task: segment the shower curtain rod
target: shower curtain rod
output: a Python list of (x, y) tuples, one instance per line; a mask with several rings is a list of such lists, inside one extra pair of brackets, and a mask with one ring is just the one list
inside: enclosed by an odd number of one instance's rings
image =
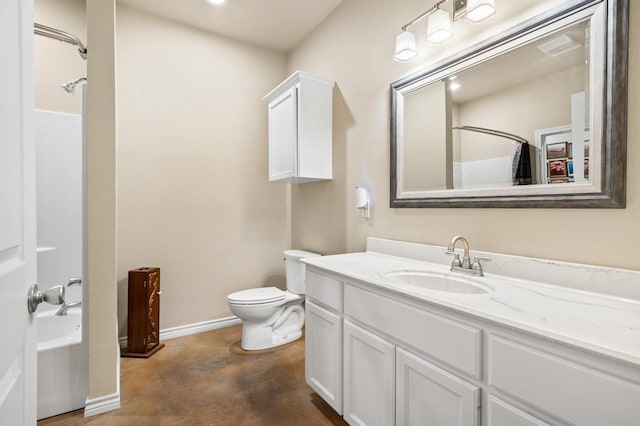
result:
[(87, 47), (76, 37), (70, 34), (60, 30), (40, 24), (34, 23), (34, 34), (47, 37), (71, 44), (77, 46), (80, 55), (83, 59), (87, 60)]
[(501, 137), (506, 138), (519, 143), (528, 143), (527, 140), (519, 136), (509, 133), (497, 130), (487, 128), (472, 126), (460, 126), (458, 127), (453, 127), (453, 129), (470, 131), (488, 134)]

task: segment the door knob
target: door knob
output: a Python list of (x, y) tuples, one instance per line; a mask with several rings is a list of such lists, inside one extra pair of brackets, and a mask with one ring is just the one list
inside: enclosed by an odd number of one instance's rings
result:
[(44, 292), (39, 290), (37, 284), (34, 284), (29, 288), (27, 304), (29, 313), (34, 313), (40, 303), (44, 302), (55, 305), (59, 305), (65, 303), (65, 287), (60, 285), (52, 287)]

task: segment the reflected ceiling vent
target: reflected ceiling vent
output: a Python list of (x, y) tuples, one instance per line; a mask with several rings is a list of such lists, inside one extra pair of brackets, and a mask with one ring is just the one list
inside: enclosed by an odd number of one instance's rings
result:
[(579, 42), (576, 41), (568, 35), (564, 34), (564, 35), (559, 36), (537, 46), (539, 50), (540, 50), (547, 55), (553, 57), (558, 56), (570, 51), (578, 48), (582, 46)]

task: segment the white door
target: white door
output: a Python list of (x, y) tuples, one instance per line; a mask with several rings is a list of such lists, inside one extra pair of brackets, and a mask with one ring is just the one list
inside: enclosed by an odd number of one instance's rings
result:
[(33, 130), (34, 93), (33, 56), (33, 2), (29, 0), (1, 0), (0, 5), (0, 78), (2, 84), (2, 94), (0, 100), (0, 342), (0, 424), (5, 425), (32, 425), (36, 423), (36, 368), (35, 317), (29, 314), (27, 308), (27, 288), (36, 281), (35, 188), (35, 160)]

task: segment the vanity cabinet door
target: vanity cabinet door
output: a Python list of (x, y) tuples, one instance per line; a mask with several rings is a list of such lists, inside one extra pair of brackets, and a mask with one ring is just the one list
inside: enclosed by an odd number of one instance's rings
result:
[(459, 426), (474, 426), (479, 424), (479, 403), (480, 392), (479, 388), (400, 348), (396, 350), (396, 425), (436, 425)]
[(492, 395), (489, 398), (488, 414), (489, 426), (549, 426), (548, 424), (516, 408)]
[(343, 343), (342, 336), (342, 318), (335, 314), (307, 300), (306, 305), (305, 350), (305, 377), (308, 384), (338, 413), (342, 415), (342, 389), (343, 385), (342, 366)]
[(351, 323), (344, 319), (344, 418), (350, 425), (381, 425), (385, 426), (394, 424), (394, 397), (395, 385), (394, 380), (395, 347), (389, 342)]

